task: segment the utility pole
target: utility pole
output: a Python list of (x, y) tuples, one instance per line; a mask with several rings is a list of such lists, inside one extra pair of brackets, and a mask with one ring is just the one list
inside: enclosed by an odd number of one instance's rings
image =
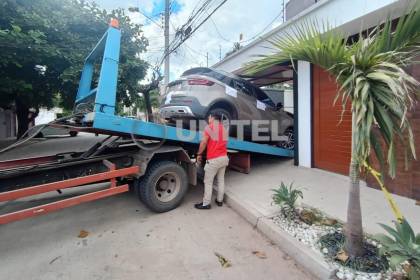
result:
[(208, 51), (206, 54), (206, 63), (208, 68), (209, 64), (208, 61), (209, 63), (208, 56)]
[(285, 0), (282, 0), (282, 22), (283, 24), (286, 20), (286, 11), (285, 4)]
[(170, 5), (169, 0), (165, 0), (165, 5), (164, 26), (164, 36), (165, 42), (164, 40), (165, 48), (165, 52), (164, 71), (164, 86), (167, 86), (169, 82), (170, 64), (169, 43), (169, 25)]

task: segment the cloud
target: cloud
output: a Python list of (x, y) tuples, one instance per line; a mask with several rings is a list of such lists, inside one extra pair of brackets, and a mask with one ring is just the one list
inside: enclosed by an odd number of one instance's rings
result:
[[(219, 61), (221, 52), (222, 59), (227, 51), (232, 49), (234, 42), (238, 42), (240, 34), (243, 34), (243, 45), (249, 44), (252, 38), (257, 38), (264, 33), (270, 30), (282, 22), (282, 1), (274, 0), (261, 0), (257, 1), (247, 0), (228, 0), (223, 6), (182, 45), (176, 53), (171, 54), (170, 59), (170, 79), (174, 80), (183, 72), (192, 67), (207, 65), (207, 54), (209, 67)], [(164, 46), (163, 30), (158, 26), (139, 13), (130, 13), (130, 16), (137, 22), (144, 24), (144, 29), (145, 35), (149, 40), (149, 47), (147, 52), (142, 54), (142, 58), (153, 64), (160, 60), (163, 54)], [(96, 2), (101, 6), (107, 9), (118, 7), (126, 8), (132, 6), (139, 6), (141, 10), (145, 12), (150, 16), (154, 16), (155, 21), (162, 23), (161, 18), (156, 14), (157, 8), (163, 9), (163, 0), (129, 0), (123, 1), (97, 0)], [(171, 40), (174, 38), (175, 28), (184, 24), (197, 4), (203, 2), (196, 0), (176, 0), (179, 5), (176, 12), (171, 14), (170, 21), (171, 23), (170, 28)]]

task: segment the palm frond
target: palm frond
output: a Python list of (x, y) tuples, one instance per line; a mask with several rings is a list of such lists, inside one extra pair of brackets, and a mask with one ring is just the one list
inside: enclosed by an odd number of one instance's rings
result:
[(383, 25), (379, 25), (373, 32), (378, 34), (371, 35), (375, 37), (374, 43), (370, 47), (374, 53), (386, 53), (392, 51), (396, 51), (409, 56), (405, 58), (411, 58), (412, 48), (414, 48), (418, 50), (420, 41), (420, 29), (418, 28), (420, 25), (420, 13), (417, 12), (420, 6), (420, 1), (416, 0), (412, 5), (407, 6), (407, 15), (400, 17), (393, 32), (393, 25), (392, 20), (388, 19)]
[(296, 60), (308, 61), (327, 69), (335, 65), (340, 60), (345, 61), (344, 57), (349, 54), (346, 50), (346, 41), (343, 35), (334, 30), (327, 24), (320, 24), (315, 21), (309, 22), (309, 21), (293, 27), (268, 42), (273, 48), (274, 52), (267, 55), (260, 55), (256, 56), (257, 60), (247, 64), (245, 67), (248, 74), (253, 74), (260, 71), (280, 63)]
[[(420, 84), (403, 68), (414, 62), (413, 58), (419, 54), (420, 42), (420, 1), (417, 1), (406, 16), (402, 16), (395, 25), (390, 19), (379, 25), (368, 33), (364, 32), (352, 38), (352, 42), (327, 24), (320, 24), (316, 22), (305, 22), (298, 26), (292, 27), (274, 39), (270, 43), (274, 51), (272, 54), (258, 56), (259, 60), (253, 61), (245, 66), (249, 74), (258, 72), (280, 63), (296, 60), (303, 60), (319, 66), (327, 71), (336, 78), (339, 88), (335, 102), (340, 98), (344, 111), (347, 107), (347, 103), (351, 100), (351, 109), (354, 116), (352, 126), (354, 136), (352, 146), (352, 158), (358, 162), (361, 167), (364, 162), (369, 162), (372, 149), (383, 168), (387, 162), (389, 169), (389, 176), (394, 177), (396, 173), (396, 149), (397, 143), (401, 143), (404, 148), (404, 154), (408, 157), (416, 158), (413, 133), (407, 115), (415, 103), (416, 97), (415, 93)], [(379, 129), (379, 134), (372, 134), (372, 129), (375, 125)], [(383, 141), (375, 138), (379, 135)]]

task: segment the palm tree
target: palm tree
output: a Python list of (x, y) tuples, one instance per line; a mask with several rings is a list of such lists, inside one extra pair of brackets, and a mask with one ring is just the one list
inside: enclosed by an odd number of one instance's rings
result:
[[(396, 25), (387, 20), (372, 30), (361, 32), (358, 36), (346, 37), (328, 25), (315, 22), (307, 22), (283, 33), (270, 42), (273, 48), (272, 54), (258, 56), (259, 59), (247, 64), (248, 73), (254, 73), (284, 62), (300, 60), (315, 64), (328, 71), (337, 81), (339, 88), (336, 98), (342, 100), (344, 113), (347, 102), (351, 102), (352, 120), (351, 159), (349, 172), (350, 182), (350, 189), (345, 233), (346, 239), (345, 249), (347, 254), (352, 257), (363, 255), (363, 233), (360, 200), (360, 176), (365, 164), (369, 164), (372, 150), (380, 163), (383, 172), (387, 164), (390, 177), (394, 179), (396, 172), (396, 145), (400, 142), (405, 149), (407, 158), (416, 156), (412, 131), (407, 115), (415, 101), (415, 90), (419, 83), (405, 71), (405, 67), (412, 63), (419, 53), (420, 35), (420, 23), (419, 0), (411, 8), (411, 12), (399, 19)], [(375, 125), (380, 133), (371, 133)]]

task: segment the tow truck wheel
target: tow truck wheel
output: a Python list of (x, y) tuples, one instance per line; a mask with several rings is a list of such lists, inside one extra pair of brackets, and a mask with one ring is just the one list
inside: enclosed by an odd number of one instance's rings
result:
[(152, 163), (148, 168), (145, 175), (139, 180), (138, 189), (138, 194), (141, 201), (150, 209), (155, 212), (166, 212), (175, 208), (180, 204), (188, 189), (188, 179), (185, 170), (175, 162), (169, 161), (160, 161)]

